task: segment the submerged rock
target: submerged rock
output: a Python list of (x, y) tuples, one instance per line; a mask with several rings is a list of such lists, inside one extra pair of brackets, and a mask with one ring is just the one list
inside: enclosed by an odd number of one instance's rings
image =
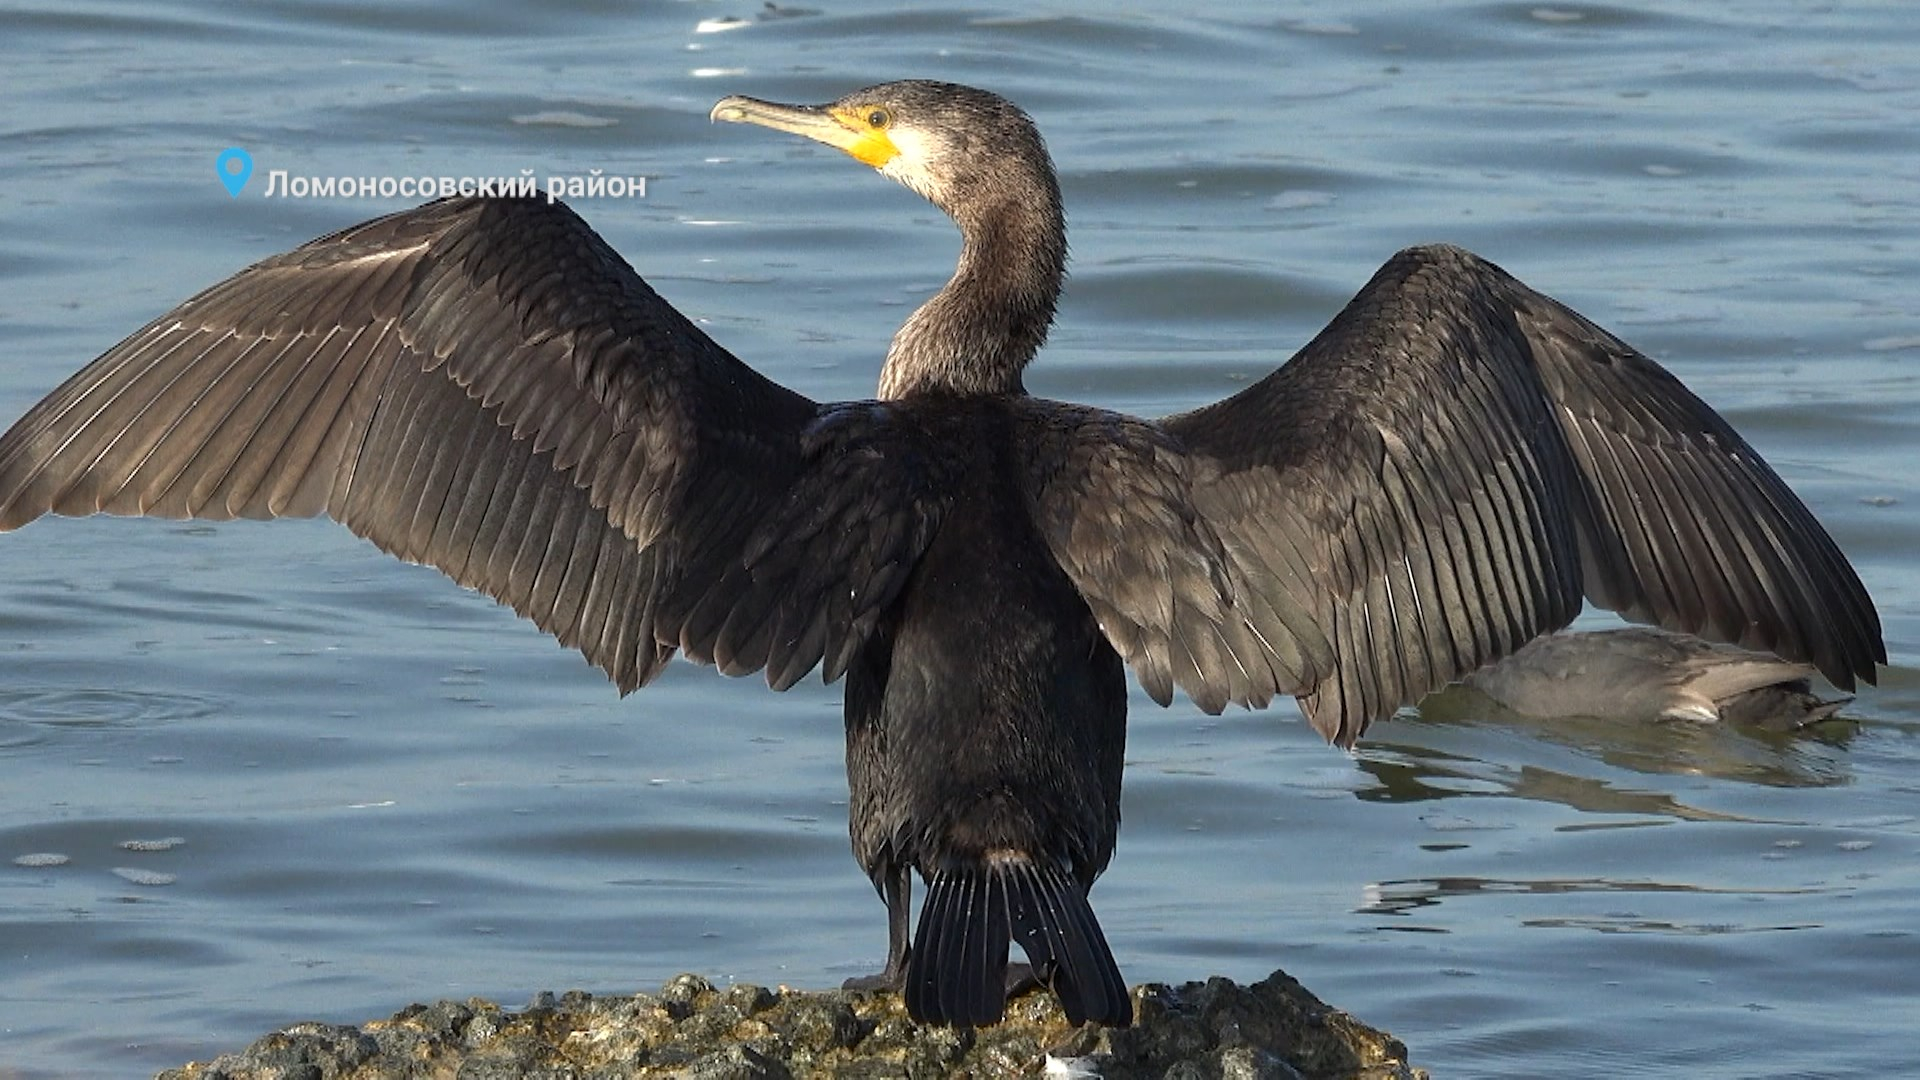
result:
[(1652, 627), (1637, 626), (1590, 632), (1563, 631), (1537, 638), (1510, 656), (1461, 680), (1517, 713), (1541, 719), (1580, 716), (1624, 722), (1676, 721), (1721, 722), (1776, 731), (1793, 731), (1829, 720), (1852, 698), (1825, 700), (1812, 692), (1810, 680), (1817, 672), (1812, 665)]
[(1206, 1080), (1415, 1079), (1427, 1075), (1407, 1065), (1405, 1045), (1320, 1001), (1283, 972), (1249, 986), (1221, 978), (1175, 987), (1152, 983), (1133, 989), (1137, 1022), (1126, 1030), (1071, 1026), (1050, 994), (1030, 993), (1011, 1002), (1005, 1023), (976, 1031), (923, 1026), (907, 1018), (898, 994), (848, 991), (805, 992), (745, 985), (718, 990), (700, 976), (682, 975), (651, 996), (542, 995), (523, 1011), (512, 1013), (484, 1000), (417, 1005), (359, 1027), (305, 1023), (268, 1035), (240, 1053), (163, 1072), (160, 1080), (388, 1080), (456, 1076), (464, 1080), (537, 1076), (547, 1080), (671, 1077), (717, 1080), (826, 1076), (880, 1080), (966, 1076), (978, 1079), (1037, 1076)]

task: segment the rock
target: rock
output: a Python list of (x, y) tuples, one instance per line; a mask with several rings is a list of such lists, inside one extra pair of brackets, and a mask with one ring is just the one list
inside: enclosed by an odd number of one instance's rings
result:
[(1562, 631), (1536, 638), (1512, 655), (1461, 680), (1518, 714), (1546, 720), (1582, 716), (1617, 722), (1689, 721), (1709, 723), (1722, 722), (1775, 731), (1794, 731), (1832, 719), (1850, 699), (1826, 700), (1812, 692), (1810, 680), (1817, 672), (1812, 665), (1652, 627), (1636, 626), (1589, 632)]
[(1137, 1022), (1128, 1029), (1071, 1026), (1049, 993), (1030, 993), (1011, 1001), (1005, 1023), (976, 1031), (923, 1026), (907, 1018), (898, 994), (857, 991), (806, 992), (742, 985), (719, 990), (697, 975), (680, 975), (652, 996), (541, 995), (518, 1014), (479, 999), (414, 1006), (359, 1027), (303, 1023), (266, 1036), (240, 1053), (163, 1072), (160, 1080), (413, 1080), (417, 1078), (584, 1080), (667, 1077), (701, 1080), (755, 1080), (828, 1075), (856, 1080), (916, 1080), (965, 1075), (977, 1080), (1040, 1075), (1130, 1080), (1176, 1076), (1182, 1080), (1414, 1080), (1427, 1074), (1408, 1065), (1405, 1045), (1318, 1000), (1283, 972), (1247, 987), (1221, 977), (1177, 987), (1151, 983), (1134, 989)]

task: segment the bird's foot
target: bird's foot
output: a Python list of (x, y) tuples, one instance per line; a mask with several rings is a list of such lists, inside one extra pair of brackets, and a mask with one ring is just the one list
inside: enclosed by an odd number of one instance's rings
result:
[(870, 975), (848, 978), (842, 983), (843, 989), (857, 991), (900, 991), (903, 985), (903, 972), (884, 971)]
[(843, 989), (858, 991), (878, 991), (901, 992), (905, 984), (906, 963), (904, 953), (896, 958), (891, 956), (885, 967), (879, 972), (871, 975), (848, 978), (843, 983)]

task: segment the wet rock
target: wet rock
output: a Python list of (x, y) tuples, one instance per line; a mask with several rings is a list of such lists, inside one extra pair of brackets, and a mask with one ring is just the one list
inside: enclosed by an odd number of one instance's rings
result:
[(846, 991), (805, 992), (740, 985), (721, 990), (696, 975), (680, 975), (653, 995), (542, 994), (518, 1014), (482, 1000), (416, 1005), (359, 1027), (303, 1023), (263, 1037), (243, 1052), (161, 1073), (161, 1080), (413, 1080), (417, 1078), (583, 1080), (666, 1077), (700, 1080), (765, 1080), (828, 1075), (856, 1080), (913, 1080), (965, 1076), (978, 1080), (1042, 1075), (1130, 1080), (1167, 1077), (1182, 1080), (1413, 1080), (1426, 1074), (1409, 1066), (1404, 1044), (1324, 1004), (1282, 972), (1246, 987), (1221, 977), (1176, 987), (1153, 983), (1134, 989), (1137, 1024), (1125, 1029), (1071, 1026), (1050, 994), (1030, 993), (1011, 1002), (1005, 1023), (977, 1031), (922, 1026), (908, 1019), (896, 994)]

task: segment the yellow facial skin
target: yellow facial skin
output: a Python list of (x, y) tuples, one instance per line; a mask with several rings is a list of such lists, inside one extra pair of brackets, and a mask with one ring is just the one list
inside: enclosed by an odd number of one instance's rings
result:
[(860, 162), (881, 170), (899, 156), (900, 151), (889, 133), (893, 114), (883, 105), (825, 108), (784, 105), (734, 95), (718, 102), (710, 112), (710, 120), (753, 124), (800, 135), (839, 149)]

